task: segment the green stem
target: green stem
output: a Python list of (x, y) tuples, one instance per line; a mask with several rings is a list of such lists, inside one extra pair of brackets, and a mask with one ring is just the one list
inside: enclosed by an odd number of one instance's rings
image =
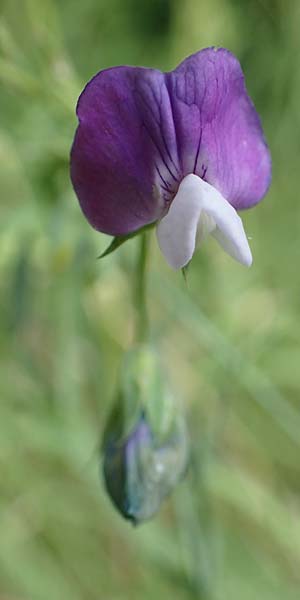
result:
[(148, 236), (146, 232), (139, 235), (139, 244), (137, 264), (135, 274), (135, 302), (137, 315), (136, 328), (136, 338), (137, 342), (143, 342), (146, 340), (148, 332), (148, 322), (146, 302), (146, 268), (148, 249)]

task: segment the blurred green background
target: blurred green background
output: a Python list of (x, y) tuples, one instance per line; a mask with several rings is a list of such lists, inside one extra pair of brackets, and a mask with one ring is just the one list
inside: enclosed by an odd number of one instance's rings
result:
[[(0, 23), (0, 171), (1, 206), (0, 273), (1, 298), (0, 505), (0, 600), (155, 600), (167, 598), (213, 600), (298, 600), (300, 585), (300, 409), (299, 227), (300, 91), (300, 3), (295, 0), (2, 0)], [(180, 274), (172, 272), (161, 257), (153, 235), (149, 273), (148, 299), (153, 338), (164, 358), (164, 365), (174, 389), (186, 407), (194, 453), (188, 476), (154, 521), (135, 529), (122, 520), (111, 505), (99, 480), (98, 444), (116, 385), (116, 376), (122, 353), (131, 343), (134, 317), (130, 281), (136, 258), (136, 240), (126, 243), (120, 250), (102, 261), (95, 260), (110, 239), (91, 230), (82, 215), (70, 184), (68, 170), (69, 150), (76, 125), (75, 102), (85, 82), (101, 68), (119, 64), (136, 64), (169, 70), (188, 54), (208, 45), (226, 46), (238, 56), (245, 71), (248, 89), (262, 118), (273, 159), (273, 184), (264, 203), (243, 215), (254, 256), (254, 265), (249, 271), (228, 258), (212, 240), (192, 260), (187, 289)]]

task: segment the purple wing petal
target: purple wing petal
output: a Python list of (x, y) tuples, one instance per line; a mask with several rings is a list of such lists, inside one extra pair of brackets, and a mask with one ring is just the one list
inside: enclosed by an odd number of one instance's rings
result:
[(258, 202), (266, 193), (271, 177), (271, 162), (269, 152), (264, 139), (258, 115), (246, 91), (243, 74), (239, 62), (230, 52), (224, 49), (208, 48), (186, 59), (172, 72), (167, 74), (167, 83), (172, 103), (173, 113), (177, 136), (178, 151), (184, 174), (195, 173), (219, 190), (224, 197), (237, 209), (247, 208)]
[(165, 81), (165, 77), (161, 72), (149, 69), (129, 67), (116, 67), (99, 73), (87, 85), (79, 99), (77, 110), (79, 121), (71, 153), (71, 178), (85, 216), (96, 229), (112, 235), (123, 235), (135, 230), (162, 217), (165, 213), (182, 177), (181, 169), (178, 158), (176, 136), (169, 95)]

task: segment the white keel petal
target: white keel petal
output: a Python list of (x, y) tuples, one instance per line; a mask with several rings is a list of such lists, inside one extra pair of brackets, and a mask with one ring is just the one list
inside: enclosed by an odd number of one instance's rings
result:
[(169, 265), (175, 269), (179, 269), (186, 265), (192, 257), (195, 249), (197, 229), (199, 219), (201, 211), (201, 196), (199, 199), (199, 191), (195, 190), (194, 181), (189, 179), (189, 175), (182, 180), (177, 193), (166, 216), (158, 223), (157, 230), (157, 237), (159, 246)]
[(252, 256), (248, 241), (245, 233), (242, 221), (238, 214), (232, 206), (214, 187), (203, 181), (202, 180), (203, 199), (202, 203), (203, 209), (216, 223), (216, 228), (210, 233), (219, 243), (226, 252), (232, 257), (241, 263), (246, 266), (251, 266), (252, 262)]
[(237, 227), (235, 234), (228, 237), (224, 234), (222, 230), (217, 227), (212, 235), (218, 242), (228, 255), (229, 255), (233, 258), (245, 266), (250, 267), (253, 261), (251, 252), (241, 221), (241, 227)]
[(195, 250), (197, 231), (198, 227), (198, 241), (202, 241), (207, 233), (211, 233), (228, 254), (246, 266), (250, 266), (252, 262), (252, 257), (247, 238), (240, 217), (228, 201), (212, 186), (194, 174), (190, 174), (183, 179), (167, 214), (159, 223), (157, 227), (157, 237), (160, 248), (170, 266), (175, 269), (181, 268), (189, 262)]

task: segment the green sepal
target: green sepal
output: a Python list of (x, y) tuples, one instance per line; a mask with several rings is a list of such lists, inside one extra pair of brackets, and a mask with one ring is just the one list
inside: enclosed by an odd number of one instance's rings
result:
[(97, 257), (99, 259), (103, 258), (116, 250), (128, 240), (132, 239), (138, 235), (143, 233), (151, 229), (155, 226), (155, 223), (151, 223), (127, 235), (121, 236), (115, 236), (109, 245), (104, 251), (104, 252)]
[(132, 422), (130, 418), (134, 412), (136, 416), (141, 410), (146, 416), (147, 421), (158, 444), (162, 443), (170, 434), (173, 428), (177, 412), (173, 397), (166, 382), (157, 353), (152, 348), (147, 345), (139, 345), (129, 351), (124, 362), (121, 377), (121, 388), (127, 411), (127, 416), (126, 420), (128, 424)]
[(181, 270), (185, 284), (188, 285), (188, 271), (190, 264), (191, 261), (184, 266)]

